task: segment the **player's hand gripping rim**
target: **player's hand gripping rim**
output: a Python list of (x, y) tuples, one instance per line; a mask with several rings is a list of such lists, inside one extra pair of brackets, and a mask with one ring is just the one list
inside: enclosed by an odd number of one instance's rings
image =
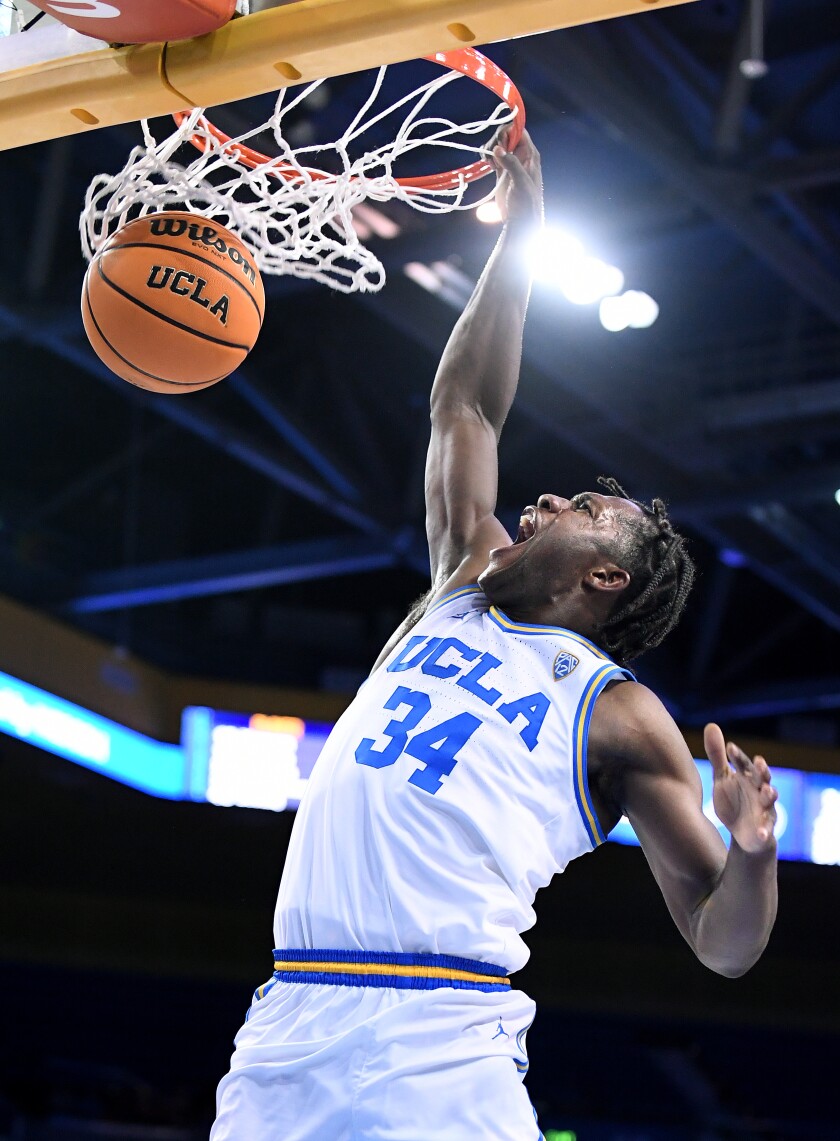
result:
[(711, 723), (706, 726), (704, 732), (705, 749), (714, 771), (713, 801), (715, 812), (741, 849), (749, 853), (759, 853), (773, 850), (775, 846), (774, 828), (776, 821), (775, 804), (778, 798), (778, 790), (772, 786), (770, 770), (765, 759), (758, 755), (751, 759), (745, 752), (732, 742), (725, 743), (723, 733), (718, 725)]
[(490, 145), (490, 154), (498, 174), (495, 198), (503, 220), (508, 223), (524, 223), (530, 226), (541, 225), (543, 220), (543, 190), (540, 155), (528, 133), (524, 131), (515, 151), (509, 152), (506, 145), (509, 130), (507, 126), (500, 129)]

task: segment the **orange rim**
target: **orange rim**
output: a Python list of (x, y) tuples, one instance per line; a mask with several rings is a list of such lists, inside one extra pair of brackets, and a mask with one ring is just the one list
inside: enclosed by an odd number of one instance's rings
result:
[[(465, 48), (441, 52), (425, 57), (430, 61), (460, 72), (486, 87), (515, 111), (507, 144), (512, 151), (520, 141), (525, 125), (525, 110), (522, 98), (514, 83), (500, 67), (475, 49)], [(235, 141), (202, 115), (200, 122), (202, 130), (213, 137), (222, 149), (242, 165), (254, 170), (265, 165), (271, 167), (270, 174), (287, 181), (295, 181), (301, 177), (299, 169), (291, 164), (280, 163), (259, 151)], [(478, 160), (473, 163), (436, 174), (395, 179), (397, 184), (408, 189), (432, 191), (456, 190), (461, 186), (478, 180), (496, 171), (494, 166), (489, 160)], [(207, 140), (200, 135), (192, 134), (187, 141), (203, 153), (208, 149)], [(323, 171), (309, 169), (306, 173), (315, 181), (332, 177)], [(190, 112), (176, 112), (173, 116), (178, 127), (185, 121)]]

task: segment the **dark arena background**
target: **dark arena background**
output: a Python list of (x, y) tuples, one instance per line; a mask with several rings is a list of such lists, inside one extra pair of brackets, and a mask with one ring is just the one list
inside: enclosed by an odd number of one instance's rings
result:
[[(271, 974), (271, 914), (294, 812), (277, 810), (296, 796), (321, 739), (426, 581), (422, 481), (429, 390), (441, 350), (499, 232), (470, 213), (428, 218), (395, 204), (365, 207), (356, 218), (389, 273), (382, 293), (348, 297), (289, 278), (266, 278), (268, 316), (246, 365), (216, 387), (183, 397), (148, 395), (111, 376), (86, 344), (80, 317), (79, 212), (91, 177), (119, 169), (141, 130), (133, 124), (0, 153), (4, 210), (0, 280), (0, 1137), (6, 1141), (199, 1141), (210, 1129), (214, 1095), (252, 991)], [(699, 966), (673, 926), (638, 846), (611, 843), (573, 866), (540, 895), (530, 963), (517, 982), (537, 1000), (528, 1086), (548, 1141), (827, 1141), (836, 1137), (840, 1014), (840, 9), (836, 0), (705, 1), (488, 47), (521, 89), (545, 171), (547, 226), (574, 236), (659, 305), (648, 328), (605, 329), (596, 304), (571, 304), (546, 265), (532, 292), (520, 394), (502, 438), (500, 509), (508, 524), (545, 489), (569, 495), (614, 474), (636, 498), (665, 497), (701, 568), (683, 626), (638, 666), (639, 677), (661, 695), (701, 759), (700, 728), (710, 718), (783, 774), (779, 918), (766, 955), (744, 979), (721, 979)], [(328, 136), (358, 102), (356, 78), (328, 80), (318, 107), (300, 117), (295, 130)], [(268, 117), (269, 97), (227, 108), (228, 129)], [(740, 65), (756, 57), (755, 19), (762, 21), (765, 69)]]

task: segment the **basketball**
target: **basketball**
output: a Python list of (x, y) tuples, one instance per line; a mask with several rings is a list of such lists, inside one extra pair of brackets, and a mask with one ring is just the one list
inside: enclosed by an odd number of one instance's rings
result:
[(87, 335), (98, 356), (116, 375), (139, 387), (156, 392), (185, 393), (213, 385), (237, 369), (255, 344), (263, 321), (265, 301), (263, 284), (252, 253), (230, 230), (202, 216), (178, 211), (164, 211), (132, 220), (112, 235), (92, 259), (85, 277), (82, 296), (82, 316)]

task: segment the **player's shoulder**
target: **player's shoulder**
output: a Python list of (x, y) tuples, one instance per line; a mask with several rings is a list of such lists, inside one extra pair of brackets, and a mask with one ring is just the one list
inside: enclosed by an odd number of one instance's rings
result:
[(607, 687), (600, 697), (593, 713), (590, 731), (590, 749), (603, 757), (623, 766), (659, 769), (685, 750), (684, 740), (671, 714), (655, 692), (643, 684), (635, 682), (616, 682)]
[(639, 728), (644, 728), (665, 717), (670, 720), (670, 716), (664, 704), (655, 692), (641, 682), (635, 681), (625, 684), (618, 680), (606, 689), (601, 699), (601, 707), (609, 717), (619, 716), (623, 723)]

